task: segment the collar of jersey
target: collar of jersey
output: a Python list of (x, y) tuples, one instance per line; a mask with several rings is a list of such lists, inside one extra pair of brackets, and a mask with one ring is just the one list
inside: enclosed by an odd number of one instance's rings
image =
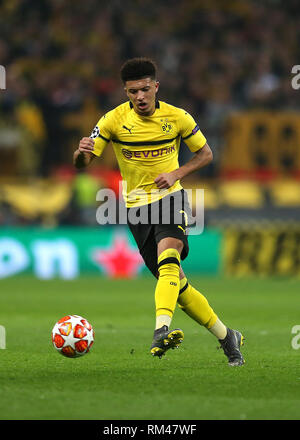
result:
[[(160, 108), (160, 104), (158, 100), (155, 102), (155, 108)], [(130, 108), (132, 109), (133, 107), (133, 103), (132, 105), (131, 101), (129, 101)]]

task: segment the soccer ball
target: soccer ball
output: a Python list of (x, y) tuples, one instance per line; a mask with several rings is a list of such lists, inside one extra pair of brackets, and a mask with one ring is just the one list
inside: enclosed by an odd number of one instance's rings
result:
[(58, 352), (67, 357), (74, 358), (82, 356), (88, 353), (94, 341), (94, 332), (90, 323), (83, 317), (76, 315), (69, 315), (60, 319), (54, 326), (52, 332), (52, 342), (54, 347)]

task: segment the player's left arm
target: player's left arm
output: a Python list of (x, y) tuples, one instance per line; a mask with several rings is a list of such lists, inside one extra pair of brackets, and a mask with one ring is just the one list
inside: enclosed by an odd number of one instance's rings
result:
[(172, 187), (176, 181), (181, 179), (193, 172), (196, 171), (205, 166), (212, 161), (213, 155), (205, 137), (201, 131), (199, 126), (191, 115), (183, 109), (178, 109), (177, 113), (178, 115), (177, 123), (178, 131), (183, 141), (194, 155), (187, 163), (176, 169), (168, 173), (163, 173), (158, 176), (155, 181), (159, 189)]
[(210, 163), (213, 159), (213, 154), (211, 149), (206, 141), (204, 146), (198, 150), (194, 152), (193, 156), (188, 162), (172, 172), (160, 174), (155, 180), (156, 185), (159, 189), (168, 188), (172, 186), (176, 181), (181, 179), (193, 172), (198, 170)]

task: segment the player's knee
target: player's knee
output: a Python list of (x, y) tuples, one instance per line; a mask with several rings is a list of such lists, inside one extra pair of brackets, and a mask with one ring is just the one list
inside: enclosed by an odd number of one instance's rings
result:
[(159, 276), (166, 276), (170, 274), (175, 274), (179, 276), (180, 266), (180, 255), (177, 249), (170, 248), (165, 250), (159, 255), (158, 260), (158, 268)]
[(161, 239), (158, 244), (158, 253), (160, 254), (166, 250), (173, 249), (177, 250), (179, 253), (180, 255), (182, 251), (184, 246), (183, 241), (179, 239), (171, 237), (167, 237), (162, 239)]

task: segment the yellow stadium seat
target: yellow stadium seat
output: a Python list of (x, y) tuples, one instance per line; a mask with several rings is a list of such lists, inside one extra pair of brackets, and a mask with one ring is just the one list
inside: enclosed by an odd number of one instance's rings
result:
[(5, 201), (10, 204), (17, 213), (28, 219), (34, 219), (38, 215), (39, 207), (39, 198), (36, 192), (33, 188), (29, 186), (25, 186), (17, 184), (8, 184), (3, 186), (3, 192)]
[(72, 194), (71, 186), (66, 183), (48, 182), (44, 181), (42, 182), (36, 182), (33, 184), (8, 184), (3, 186), (3, 199), (12, 206), (17, 213), (28, 219), (33, 219), (39, 216), (55, 216), (65, 208), (69, 202)]
[(218, 194), (214, 186), (206, 182), (205, 183), (200, 181), (196, 183), (188, 182), (184, 184), (184, 188), (188, 195), (190, 204), (192, 209), (196, 209), (197, 202), (203, 203), (200, 196), (197, 201), (196, 190), (204, 190), (204, 209), (217, 209), (219, 206)]
[(220, 184), (219, 189), (219, 194), (221, 203), (228, 206), (235, 208), (249, 208), (254, 209), (261, 208), (264, 203), (264, 196), (259, 184), (251, 181), (233, 181), (231, 182), (224, 182)]
[(276, 206), (281, 207), (300, 207), (300, 183), (294, 180), (287, 179), (289, 180), (279, 180), (269, 185), (270, 196), (272, 201)]

